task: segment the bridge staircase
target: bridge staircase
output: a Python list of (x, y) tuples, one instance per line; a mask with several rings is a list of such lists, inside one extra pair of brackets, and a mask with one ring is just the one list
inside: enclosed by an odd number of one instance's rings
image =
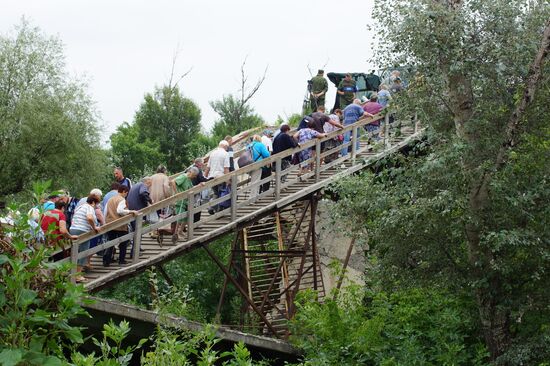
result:
[[(384, 134), (384, 139), (376, 144), (358, 136), (365, 126), (383, 118), (361, 120), (343, 130), (331, 133), (326, 138), (308, 142), (296, 148), (247, 166), (154, 204), (143, 210), (135, 217), (125, 217), (103, 226), (98, 234), (92, 232), (81, 235), (72, 245), (70, 258), (64, 259), (76, 263), (78, 259), (91, 256), (94, 269), (86, 274), (85, 288), (92, 293), (136, 275), (153, 266), (162, 270), (162, 264), (193, 250), (204, 249), (223, 273), (224, 289), (221, 294), (218, 309), (224, 304), (224, 294), (227, 286), (235, 286), (243, 299), (242, 324), (256, 327), (256, 331), (285, 339), (288, 334), (287, 322), (295, 312), (294, 299), (300, 289), (315, 289), (321, 302), (324, 296), (324, 286), (319, 264), (315, 226), (317, 203), (323, 189), (347, 176), (354, 174), (401, 150), (422, 137), (423, 131), (418, 124), (393, 127)], [(97, 252), (119, 244), (123, 240), (133, 240), (134, 253), (139, 253), (128, 264), (120, 265), (114, 263), (109, 267), (102, 267)], [(136, 230), (122, 237), (99, 245), (83, 252), (78, 252), (78, 244), (135, 220)], [(186, 236), (173, 243), (168, 239), (160, 243), (150, 236), (152, 232), (173, 222), (187, 218), (188, 226)], [(184, 199), (188, 204), (187, 211), (156, 223), (148, 224), (144, 219), (152, 212), (171, 206)], [(223, 263), (209, 247), (211, 242), (227, 234), (235, 234), (229, 263)], [(300, 174), (297, 164), (282, 170), (282, 160), (306, 149), (316, 151), (306, 163), (312, 164), (311, 171)], [(195, 197), (203, 190), (219, 184), (230, 184), (233, 189), (230, 195), (205, 203), (197, 202)], [(267, 164), (275, 166), (274, 174), (253, 184), (248, 180), (249, 174)], [(323, 151), (322, 144), (341, 133), (350, 133), (354, 138), (351, 142)], [(209, 208), (230, 199), (230, 208), (211, 215), (207, 213)], [(338, 153), (345, 148), (349, 153), (330, 161), (324, 158)], [(253, 195), (263, 183), (270, 183), (269, 190)], [(200, 211), (201, 219), (195, 222), (193, 218)], [(361, 142), (358, 147), (353, 140)]]

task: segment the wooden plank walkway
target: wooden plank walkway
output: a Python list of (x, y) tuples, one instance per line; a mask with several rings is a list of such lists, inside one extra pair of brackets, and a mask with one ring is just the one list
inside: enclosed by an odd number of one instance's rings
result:
[[(142, 227), (138, 224), (133, 237), (135, 247), (143, 249), (138, 258), (128, 259), (128, 264), (120, 265), (115, 261), (108, 267), (103, 267), (99, 256), (93, 254), (102, 249), (119, 244), (115, 240), (81, 253), (76, 250), (78, 243), (98, 235), (91, 233), (85, 234), (74, 243), (72, 248), (71, 261), (76, 262), (77, 258), (92, 255), (92, 262), (93, 270), (85, 274), (87, 281), (84, 285), (89, 292), (93, 292), (138, 274), (151, 267), (163, 263), (208, 243), (276, 210), (298, 201), (340, 179), (355, 173), (373, 164), (379, 160), (404, 148), (412, 141), (420, 138), (423, 131), (410, 126), (402, 127), (397, 137), (388, 138), (381, 144), (372, 147), (362, 140), (358, 150), (349, 142), (351, 153), (330, 163), (320, 164), (322, 157), (341, 149), (345, 144), (311, 159), (315, 164), (314, 171), (298, 177), (298, 166), (292, 166), (284, 172), (280, 170), (283, 153), (271, 157), (260, 164), (256, 163), (209, 182), (204, 186), (180, 193), (171, 198), (148, 207), (136, 218), (140, 222), (145, 214), (173, 204), (182, 199), (188, 199), (190, 209), (185, 213), (156, 224)], [(193, 203), (195, 195), (202, 190), (224, 181), (232, 182), (232, 187), (239, 187), (231, 195), (231, 207), (212, 216), (207, 213), (208, 207), (230, 197), (215, 200), (197, 207)], [(200, 221), (190, 225), (187, 237), (173, 244), (167, 235), (162, 245), (150, 236), (150, 232), (179, 218), (192, 218), (197, 211), (202, 212)], [(240, 182), (244, 181), (251, 171), (260, 167), (267, 162), (276, 165), (277, 169), (273, 176), (253, 184)], [(250, 197), (250, 190), (258, 190), (259, 184), (271, 181), (271, 189), (261, 194), (255, 199)], [(308, 148), (315, 149), (319, 154), (321, 139), (296, 148), (293, 153)], [(348, 127), (343, 131), (351, 131), (354, 135), (370, 121), (361, 121)], [(131, 220), (127, 217), (105, 226), (100, 234)], [(280, 178), (286, 174), (286, 182)]]

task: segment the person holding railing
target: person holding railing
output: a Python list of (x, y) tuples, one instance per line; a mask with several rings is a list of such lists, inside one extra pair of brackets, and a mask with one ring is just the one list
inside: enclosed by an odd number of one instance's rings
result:
[[(319, 133), (315, 128), (317, 124), (313, 120), (308, 122), (307, 127), (295, 133), (294, 137), (298, 142), (299, 146), (300, 145), (304, 144), (316, 138), (323, 138), (327, 135), (324, 133)], [(305, 173), (309, 172), (312, 167), (312, 163), (306, 161), (313, 157), (313, 147), (311, 147), (300, 151), (300, 176)]]
[[(44, 212), (40, 223), (41, 225), (41, 229), (45, 235), (45, 244), (47, 247), (63, 249), (64, 247), (64, 239), (70, 239), (74, 240), (78, 237), (75, 235), (71, 235), (67, 229), (66, 218), (63, 211), (66, 204), (65, 200), (58, 200), (55, 204), (55, 209)], [(52, 256), (54, 261), (60, 260), (64, 258), (66, 253), (63, 251)]]
[[(271, 156), (265, 145), (262, 143), (260, 135), (255, 134), (252, 138), (252, 142), (246, 147), (251, 150), (252, 159), (254, 163), (262, 160)], [(250, 178), (250, 184), (251, 186), (260, 181), (262, 176), (263, 168), (262, 168), (249, 172)], [(253, 187), (250, 193), (250, 197), (255, 197), (262, 192), (261, 189), (263, 187)]]
[[(294, 149), (297, 145), (296, 141), (289, 135), (290, 127), (287, 123), (280, 125), (280, 133), (274, 138), (273, 143), (273, 154), (276, 154), (286, 150)], [(289, 168), (291, 164), (291, 155), (287, 155), (281, 159), (281, 172)], [(285, 182), (286, 178), (286, 173), (281, 176), (281, 182)], [(273, 168), (275, 168), (276, 163), (273, 163)]]
[[(214, 179), (229, 173), (230, 163), (230, 157), (227, 151), (229, 144), (226, 140), (221, 140), (218, 145), (218, 148), (212, 151), (210, 154), (205, 174), (209, 179)], [(225, 189), (226, 183), (220, 183), (220, 184), (213, 186), (212, 189), (216, 198), (220, 197), (220, 194), (223, 189)], [(209, 213), (213, 214), (219, 209), (218, 204), (209, 209)]]
[[(185, 174), (181, 174), (174, 180), (177, 192), (177, 193), (184, 192), (190, 189), (194, 186), (193, 181), (199, 174), (199, 170), (196, 166), (191, 166)], [(187, 216), (179, 219), (172, 224), (172, 242), (175, 244), (178, 240), (180, 235), (183, 236), (184, 228), (187, 221)], [(188, 211), (188, 200), (184, 199), (176, 203), (176, 214), (179, 215), (184, 213)]]
[[(333, 113), (329, 115), (330, 120), (334, 123), (324, 122), (323, 130), (327, 135), (335, 131), (342, 129), (343, 127), (340, 122), (342, 117), (342, 112), (340, 109), (336, 109)], [(339, 135), (325, 142), (325, 149), (322, 151), (330, 150), (334, 149), (341, 144), (343, 139), (343, 135)], [(325, 157), (324, 162), (328, 163), (338, 158), (339, 154), (339, 151), (337, 151)]]
[[(96, 224), (95, 207), (99, 204), (99, 200), (96, 195), (89, 195), (87, 198), (85, 203), (77, 207), (73, 217), (73, 221), (70, 230), (70, 235), (80, 236), (90, 231), (98, 232), (99, 228)], [(77, 272), (81, 272), (87, 262), (87, 257), (78, 259), (77, 264)], [(82, 252), (88, 250), (90, 245), (90, 240), (80, 243), (78, 248), (78, 252)], [(79, 274), (75, 279), (78, 282), (83, 282), (87, 279)]]
[[(348, 105), (343, 111), (344, 121), (344, 127), (348, 126), (356, 122), (363, 117), (373, 117), (373, 115), (363, 110), (360, 99), (354, 99), (352, 104)], [(350, 143), (351, 139), (352, 131), (347, 131), (344, 135), (344, 144)], [(356, 142), (356, 148), (359, 149), (359, 133), (360, 129), (357, 129), (357, 134), (353, 138)], [(349, 146), (347, 146), (341, 150), (341, 155), (345, 157), (348, 153)]]
[[(129, 190), (126, 185), (119, 185), (116, 196), (110, 198), (106, 206), (105, 215), (106, 223), (109, 223), (127, 215), (136, 215), (137, 211), (128, 209), (126, 200)], [(128, 225), (124, 224), (107, 232), (107, 240), (111, 241), (128, 234)], [(125, 240), (119, 244), (119, 255), (118, 262), (120, 266), (127, 263), (125, 259), (128, 244), (130, 240)], [(103, 256), (103, 266), (108, 267), (112, 260), (114, 247), (112, 246), (105, 250)]]

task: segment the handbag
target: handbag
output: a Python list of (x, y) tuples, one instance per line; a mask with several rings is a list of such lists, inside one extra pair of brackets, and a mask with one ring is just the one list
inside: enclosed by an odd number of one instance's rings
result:
[(156, 211), (154, 211), (147, 215), (147, 222), (151, 223), (152, 224), (159, 222), (159, 217)]

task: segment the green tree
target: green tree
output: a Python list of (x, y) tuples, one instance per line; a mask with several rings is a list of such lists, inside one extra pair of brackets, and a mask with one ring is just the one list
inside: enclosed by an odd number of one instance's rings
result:
[(15, 29), (15, 35), (0, 36), (0, 196), (18, 193), (29, 189), (31, 182), (40, 179), (51, 179), (56, 187), (67, 188), (76, 193), (84, 193), (94, 186), (103, 185), (106, 176), (107, 156), (100, 146), (96, 112), (92, 101), (86, 91), (86, 85), (81, 81), (70, 78), (66, 73), (62, 45), (59, 39), (47, 36), (24, 20)]
[(264, 124), (264, 120), (258, 115), (254, 113), (254, 109), (248, 105), (242, 103), (232, 95), (226, 95), (220, 100), (212, 102), (210, 104), (216, 113), (220, 114), (220, 119), (215, 122), (212, 130), (212, 134), (217, 140), (221, 140), (227, 135), (233, 136), (241, 132)]
[[(518, 342), (527, 342), (523, 337), (538, 337), (549, 330), (548, 303), (550, 299), (548, 288), (550, 268), (549, 214), (547, 202), (550, 198), (548, 179), (550, 150), (548, 144), (549, 97), (550, 9), (549, 3), (512, 0), (480, 1), (394, 1), (378, 2), (375, 12), (380, 32), (385, 38), (379, 53), (380, 64), (411, 65), (418, 71), (407, 92), (395, 99), (402, 120), (416, 113), (428, 130), (429, 137), (426, 155), (413, 161), (398, 161), (397, 166), (377, 175), (351, 179), (340, 185), (341, 213), (358, 215), (350, 220), (368, 228), (372, 251), (381, 262), (389, 286), (435, 282), (469, 294), (475, 299), (484, 340), (493, 360), (505, 363), (505, 352)], [(525, 330), (529, 328), (538, 330), (528, 336)], [(526, 325), (525, 320), (530, 318), (538, 321)], [(389, 13), (393, 21), (386, 22)]]
[(134, 179), (144, 176), (154, 170), (159, 163), (165, 163), (165, 157), (160, 151), (159, 143), (146, 138), (143, 142), (139, 140), (139, 130), (137, 124), (124, 123), (118, 127), (116, 132), (112, 134), (110, 138), (111, 144), (111, 158), (114, 164), (123, 168), (126, 175)]
[(189, 146), (200, 132), (200, 123), (201, 115), (199, 107), (190, 99), (183, 97), (177, 86), (165, 86), (156, 90), (151, 94), (146, 94), (143, 102), (135, 115), (135, 123), (138, 133), (138, 142), (142, 143), (149, 141), (158, 144), (159, 151), (164, 157), (164, 161), (170, 171), (175, 172), (181, 171), (182, 166), (190, 163), (191, 159), (186, 153)]

